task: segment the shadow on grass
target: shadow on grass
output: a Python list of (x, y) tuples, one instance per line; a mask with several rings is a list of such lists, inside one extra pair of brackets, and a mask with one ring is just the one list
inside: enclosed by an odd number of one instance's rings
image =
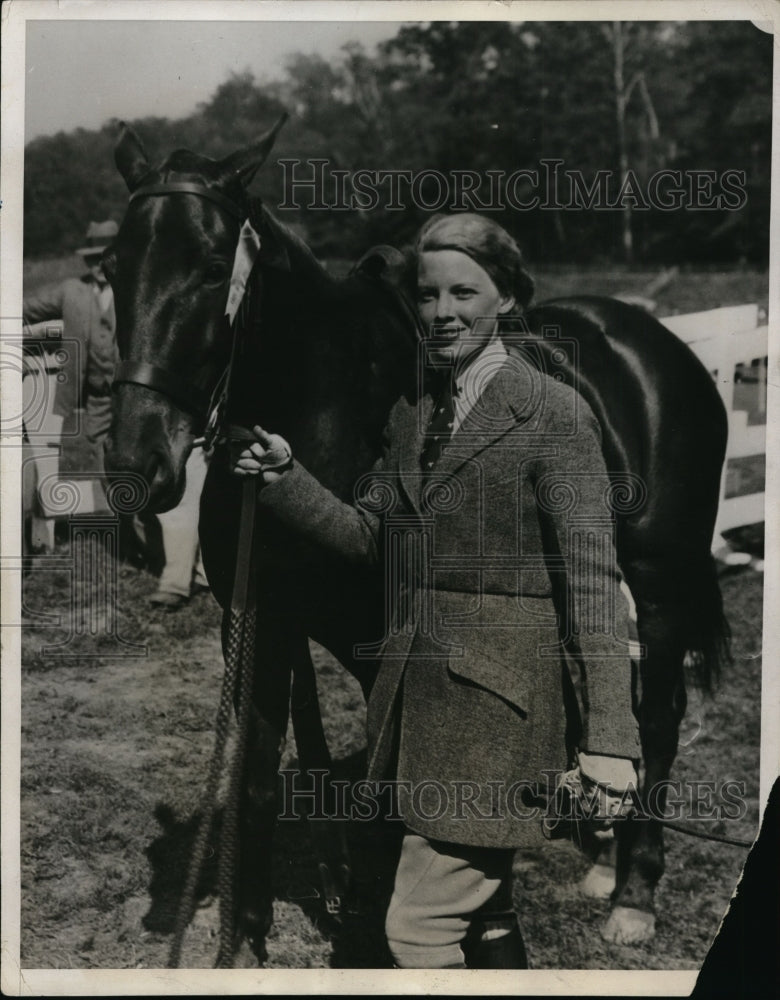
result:
[[(149, 887), (151, 907), (141, 920), (145, 930), (166, 934), (174, 933), (179, 905), (190, 864), (190, 860), (202, 815), (198, 810), (185, 820), (178, 820), (170, 806), (159, 802), (153, 813), (163, 832), (153, 840), (145, 852), (152, 869), (152, 876)], [(221, 811), (215, 816), (209, 835), (203, 867), (195, 892), (195, 904), (201, 902), (216, 891), (217, 877), (218, 849), (222, 815)]]
[[(402, 839), (402, 826), (380, 814), (375, 818), (366, 820), (350, 819), (344, 827), (351, 868), (351, 880), (346, 897), (342, 902), (340, 920), (335, 920), (327, 915), (310, 827), (305, 820), (283, 822), (277, 827), (273, 880), (275, 897), (296, 903), (308, 919), (330, 940), (332, 948), (330, 963), (333, 968), (384, 968), (392, 965), (384, 934), (384, 918), (391, 893)], [(363, 750), (333, 762), (332, 780), (352, 787), (365, 776), (366, 754)]]
[[(335, 919), (327, 913), (310, 827), (305, 818), (279, 821), (275, 832), (272, 877), (273, 899), (294, 904), (300, 908), (303, 919), (332, 945), (330, 965), (337, 968), (379, 968), (391, 966), (392, 960), (387, 949), (384, 932), (384, 918), (391, 892), (402, 836), (400, 824), (380, 816), (368, 821), (349, 820), (345, 828), (351, 868), (351, 881), (340, 918)], [(201, 816), (199, 811), (183, 820), (178, 819), (170, 805), (159, 803), (153, 813), (162, 830), (145, 851), (153, 872), (148, 889), (152, 904), (142, 920), (145, 930), (167, 935), (174, 932), (179, 905)], [(215, 816), (209, 835), (204, 864), (195, 892), (195, 908), (217, 893), (218, 858), (222, 814), (221, 809)], [(365, 751), (334, 762), (332, 776), (336, 781), (355, 782), (365, 774)]]

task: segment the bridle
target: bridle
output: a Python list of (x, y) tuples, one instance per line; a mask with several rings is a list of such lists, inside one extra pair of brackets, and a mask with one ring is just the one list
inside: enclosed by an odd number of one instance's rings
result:
[[(248, 212), (228, 197), (204, 185), (193, 182), (168, 182), (143, 186), (132, 192), (129, 202), (142, 198), (183, 194), (193, 195), (211, 201), (236, 219), (242, 226), (231, 276), (231, 285), (225, 319), (232, 331), (230, 360), (215, 388), (211, 392), (184, 379), (168, 368), (143, 361), (121, 360), (116, 367), (112, 388), (122, 384), (135, 384), (154, 391), (173, 401), (177, 406), (196, 417), (201, 424), (208, 424), (207, 437), (217, 433), (217, 409), (224, 413), (227, 392), (236, 351), (235, 347), (240, 324), (234, 322), (260, 242), (256, 232), (251, 225)], [(254, 252), (244, 256), (238, 275), (239, 255), (245, 230), (248, 225), (254, 237)]]

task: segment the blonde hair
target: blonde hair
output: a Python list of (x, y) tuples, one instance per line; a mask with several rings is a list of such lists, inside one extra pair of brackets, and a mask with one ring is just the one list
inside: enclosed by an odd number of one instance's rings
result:
[(423, 225), (414, 243), (414, 256), (416, 260), (422, 252), (442, 250), (456, 250), (472, 258), (489, 275), (502, 296), (513, 296), (520, 312), (526, 308), (533, 297), (534, 281), (525, 269), (522, 252), (515, 241), (506, 230), (490, 219), (474, 213), (460, 213), (452, 215), (436, 215)]

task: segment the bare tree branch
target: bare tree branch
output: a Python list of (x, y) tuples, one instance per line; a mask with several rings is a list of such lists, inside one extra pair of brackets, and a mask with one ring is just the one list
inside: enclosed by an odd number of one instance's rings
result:
[(660, 136), (660, 128), (648, 87), (647, 86), (644, 73), (639, 73), (638, 85), (648, 119), (651, 138), (657, 140)]

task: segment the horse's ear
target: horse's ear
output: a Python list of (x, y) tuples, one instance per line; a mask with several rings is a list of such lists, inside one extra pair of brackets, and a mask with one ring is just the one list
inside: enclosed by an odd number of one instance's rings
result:
[(278, 133), (289, 117), (286, 111), (273, 126), (255, 143), (230, 155), (220, 162), (219, 170), (218, 183), (223, 184), (236, 179), (241, 180), (246, 186), (250, 183), (256, 172), (266, 159), (274, 144)]
[(147, 154), (140, 139), (131, 127), (124, 122), (120, 122), (121, 131), (115, 147), (115, 162), (127, 185), (128, 189), (132, 192), (149, 169)]

